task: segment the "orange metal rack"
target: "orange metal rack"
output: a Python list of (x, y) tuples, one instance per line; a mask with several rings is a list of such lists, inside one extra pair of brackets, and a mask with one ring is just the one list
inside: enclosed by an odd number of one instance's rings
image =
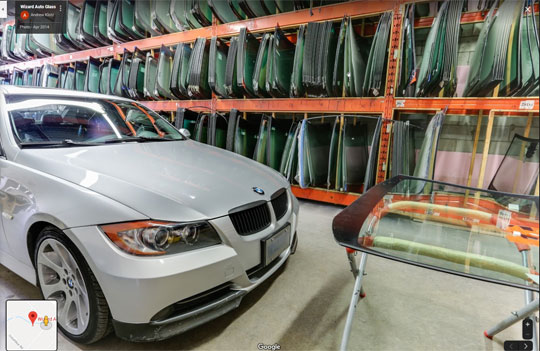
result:
[[(489, 11), (478, 11), (476, 12), (468, 12), (463, 14), (461, 18), (461, 24), (463, 24), (483, 22), (486, 15)], [(433, 24), (434, 17), (423, 17), (415, 20), (415, 28), (429, 27)], [(538, 13), (539, 8), (539, 4), (535, 4), (535, 13)]]
[(143, 102), (147, 107), (161, 111), (176, 111), (177, 107), (182, 107), (197, 110), (226, 111), (230, 111), (233, 107), (243, 112), (267, 112), (269, 111), (278, 113), (283, 112), (314, 113), (357, 113), (360, 111), (363, 113), (382, 114), (385, 103), (385, 98), (293, 98), (243, 99), (219, 99), (215, 98), (210, 100), (183, 100), (161, 101), (149, 101)]
[[(158, 111), (175, 111), (179, 107), (209, 111), (228, 111), (233, 108), (245, 112), (343, 113), (381, 114), (385, 119), (381, 135), (376, 182), (382, 182), (386, 177), (388, 154), (390, 147), (390, 125), (389, 120), (393, 119), (396, 112), (423, 111), (435, 112), (445, 108), (452, 114), (474, 114), (481, 110), (486, 115), (505, 110), (518, 115), (527, 114), (538, 118), (539, 105), (538, 97), (508, 98), (404, 98), (394, 97), (398, 68), (398, 61), (400, 46), (402, 15), (407, 0), (381, 1), (367, 1), (357, 0), (309, 9), (218, 25), (214, 20), (212, 26), (124, 43), (34, 60), (0, 66), (0, 71), (31, 68), (49, 63), (54, 64), (61, 64), (84, 60), (90, 57), (99, 58), (122, 54), (125, 48), (131, 51), (136, 47), (142, 50), (156, 49), (163, 45), (169, 46), (182, 42), (191, 42), (200, 37), (230, 37), (238, 34), (240, 29), (245, 27), (252, 32), (261, 32), (272, 31), (277, 24), (282, 28), (293, 28), (308, 22), (330, 20), (339, 20), (345, 15), (357, 18), (374, 16), (387, 11), (393, 11), (394, 15), (389, 50), (386, 91), (384, 96), (377, 98), (331, 98), (257, 99), (219, 99), (215, 98), (204, 100), (144, 101), (145, 105)], [(360, 194), (346, 193), (317, 188), (303, 189), (293, 185), (293, 192), (297, 197), (347, 206), (357, 198)], [(462, 15), (461, 23), (471, 23), (484, 21), (485, 12), (469, 12)], [(429, 27), (433, 20), (432, 16), (415, 20), (415, 27)], [(538, 13), (538, 4), (535, 9)]]

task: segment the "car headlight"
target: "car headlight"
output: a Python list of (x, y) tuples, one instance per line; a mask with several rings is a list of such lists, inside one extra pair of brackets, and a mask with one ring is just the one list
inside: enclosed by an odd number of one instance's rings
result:
[(104, 225), (100, 226), (101, 230), (109, 237), (114, 244), (123, 250), (131, 254), (138, 255), (158, 255), (171, 254), (185, 252), (210, 246), (220, 244), (222, 241), (214, 228), (207, 222), (181, 223), (172, 223), (156, 221), (139, 221)]

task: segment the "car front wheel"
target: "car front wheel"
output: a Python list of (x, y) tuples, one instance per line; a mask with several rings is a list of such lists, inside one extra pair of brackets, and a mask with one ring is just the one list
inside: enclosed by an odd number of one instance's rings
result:
[(39, 235), (34, 255), (38, 284), (45, 299), (55, 299), (58, 303), (58, 312), (57, 316), (58, 326), (64, 334), (74, 341), (85, 344), (92, 343), (102, 338), (111, 331), (110, 314), (106, 300), (96, 279), (83, 257), (62, 231), (54, 227), (47, 227)]

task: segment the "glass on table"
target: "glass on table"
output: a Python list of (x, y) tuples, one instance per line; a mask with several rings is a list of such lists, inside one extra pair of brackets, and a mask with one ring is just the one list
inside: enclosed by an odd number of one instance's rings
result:
[(538, 290), (539, 235), (538, 212), (538, 197), (470, 188), (451, 184), (398, 175), (374, 187), (334, 219), (334, 234), (340, 244), (362, 251), (400, 261), (438, 270), (502, 284)]

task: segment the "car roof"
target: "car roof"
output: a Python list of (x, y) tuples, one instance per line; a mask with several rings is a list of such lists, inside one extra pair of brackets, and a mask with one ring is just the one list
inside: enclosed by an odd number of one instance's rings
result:
[(90, 98), (127, 101), (134, 102), (134, 100), (129, 99), (111, 95), (100, 94), (96, 93), (54, 88), (32, 87), (24, 86), (20, 86), (0, 85), (0, 93), (4, 95), (41, 95), (52, 96), (67, 97)]

